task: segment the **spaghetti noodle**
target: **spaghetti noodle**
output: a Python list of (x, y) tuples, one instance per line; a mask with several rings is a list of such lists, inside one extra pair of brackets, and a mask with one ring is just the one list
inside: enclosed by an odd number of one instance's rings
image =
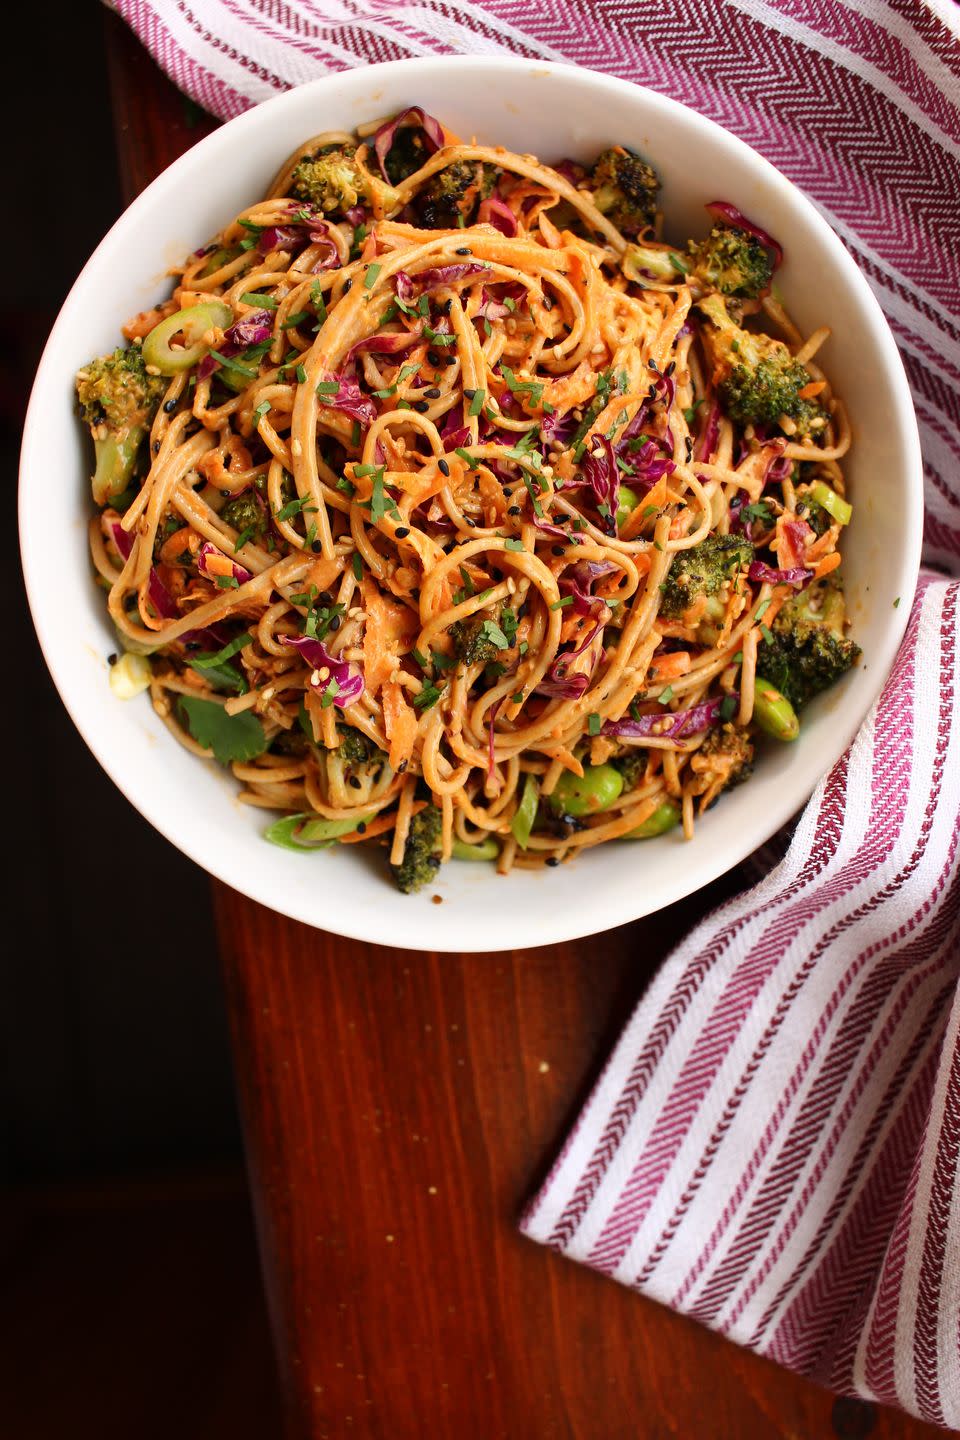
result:
[[(79, 372), (80, 403), (99, 444), (91, 548), (119, 637), (165, 723), (187, 747), (231, 765), (245, 803), (284, 813), (266, 835), (294, 849), (363, 842), (385, 847), (402, 888), (415, 889), (449, 857), (496, 859), (499, 869), (557, 863), (590, 846), (684, 826), (748, 771), (757, 727), (783, 737), (787, 687), (760, 669), (778, 617), (805, 601), (807, 625), (819, 625), (841, 592), (829, 577), (850, 512), (839, 462), (851, 438), (842, 405), (814, 360), (826, 329), (804, 341), (768, 287), (779, 246), (726, 206), (710, 250), (675, 251), (653, 239), (655, 176), (638, 196), (638, 160), (615, 148), (590, 172), (459, 140), (418, 109), (361, 133), (314, 136), (288, 160), (266, 198), (246, 209), (182, 266), (171, 298), (124, 329), (130, 347)], [(738, 254), (761, 266), (760, 281), (730, 272)], [(794, 379), (789, 405), (767, 372)]]

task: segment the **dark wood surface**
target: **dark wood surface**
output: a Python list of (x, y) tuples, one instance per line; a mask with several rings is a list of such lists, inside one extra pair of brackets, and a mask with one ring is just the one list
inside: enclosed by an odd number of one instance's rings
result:
[[(874, 1435), (879, 1440), (916, 1440), (939, 1433), (895, 1413), (841, 1400), (632, 1293), (521, 1238), (517, 1215), (546, 1168), (625, 1019), (663, 955), (701, 913), (743, 883), (732, 874), (683, 907), (581, 943), (506, 955), (415, 954), (348, 942), (286, 920), (215, 884), (214, 895), (259, 1240), (291, 1440), (354, 1436), (378, 1440), (629, 1440), (709, 1435), (723, 1440)], [(128, 199), (214, 124), (177, 94), (115, 17), (106, 18), (121, 171)]]

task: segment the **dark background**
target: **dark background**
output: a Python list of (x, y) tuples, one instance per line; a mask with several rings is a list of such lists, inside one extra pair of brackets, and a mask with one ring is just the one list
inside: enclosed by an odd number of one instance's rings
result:
[[(30, 620), (17, 563), (4, 570), (4, 611), (12, 616), (6, 659), (7, 842), (14, 858), (0, 1016), (0, 1148), (5, 1179), (0, 1227), (0, 1434), (18, 1440), (61, 1436), (165, 1436), (275, 1434), (272, 1368), (247, 1198), (208, 885), (205, 875), (150, 828), (108, 780), (75, 732), (49, 678)], [(34, 95), (8, 104), (8, 266), (1, 294), (0, 398), (2, 462), (13, 529), (20, 434), (34, 369), (60, 305), (87, 257), (124, 207), (117, 168), (104, 39), (120, 22), (90, 1), (56, 7), (43, 23), (56, 31), (49, 45), (19, 9), (22, 34), (6, 35), (9, 59), (36, 57)], [(74, 478), (50, 476), (51, 522), (56, 523), (55, 489)], [(200, 118), (184, 100), (187, 124)]]

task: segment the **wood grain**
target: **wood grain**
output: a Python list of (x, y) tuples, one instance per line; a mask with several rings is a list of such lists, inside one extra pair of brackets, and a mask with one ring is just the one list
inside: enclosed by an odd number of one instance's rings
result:
[[(347, 942), (278, 917), (219, 885), (213, 887), (260, 1244), (292, 1440), (353, 1436), (381, 1440), (607, 1440), (708, 1435), (734, 1440), (867, 1435), (883, 1440), (916, 1440), (939, 1433), (890, 1411), (843, 1401), (636, 1295), (521, 1238), (517, 1216), (549, 1163), (626, 1017), (660, 959), (699, 914), (743, 883), (733, 873), (681, 907), (577, 944), (506, 955), (417, 954)], [(214, 123), (191, 112), (115, 18), (106, 17), (121, 169), (128, 197)]]

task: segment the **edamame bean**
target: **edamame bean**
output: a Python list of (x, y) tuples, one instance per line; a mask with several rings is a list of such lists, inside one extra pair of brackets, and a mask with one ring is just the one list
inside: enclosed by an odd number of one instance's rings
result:
[(679, 823), (681, 816), (680, 808), (671, 801), (663, 801), (651, 815), (646, 820), (626, 834), (623, 838), (628, 839), (642, 839), (653, 838), (671, 830)]
[(452, 858), (456, 860), (476, 862), (496, 860), (500, 850), (494, 837), (487, 837), (481, 842), (471, 844), (454, 838), (452, 849)]
[(640, 503), (640, 497), (629, 486), (621, 484), (619, 492), (618, 508), (616, 514), (616, 522), (618, 530), (624, 525), (635, 507)]
[(757, 674), (755, 681), (755, 688), (753, 718), (761, 729), (776, 739), (787, 742), (795, 740), (800, 732), (799, 720), (790, 701), (771, 683)]
[(549, 802), (556, 813), (569, 815), (578, 818), (608, 809), (619, 797), (623, 789), (623, 778), (620, 772), (611, 765), (603, 764), (596, 766), (585, 766), (583, 777), (578, 777), (568, 770), (562, 774), (549, 798)]
[[(143, 341), (143, 356), (145, 364), (153, 367), (164, 375), (174, 375), (190, 368), (205, 355), (210, 347), (203, 342), (204, 333), (216, 327), (224, 329), (233, 323), (233, 313), (230, 306), (219, 300), (212, 300), (171, 314), (152, 329)], [(182, 337), (182, 348), (173, 348), (170, 342), (178, 335)]]

